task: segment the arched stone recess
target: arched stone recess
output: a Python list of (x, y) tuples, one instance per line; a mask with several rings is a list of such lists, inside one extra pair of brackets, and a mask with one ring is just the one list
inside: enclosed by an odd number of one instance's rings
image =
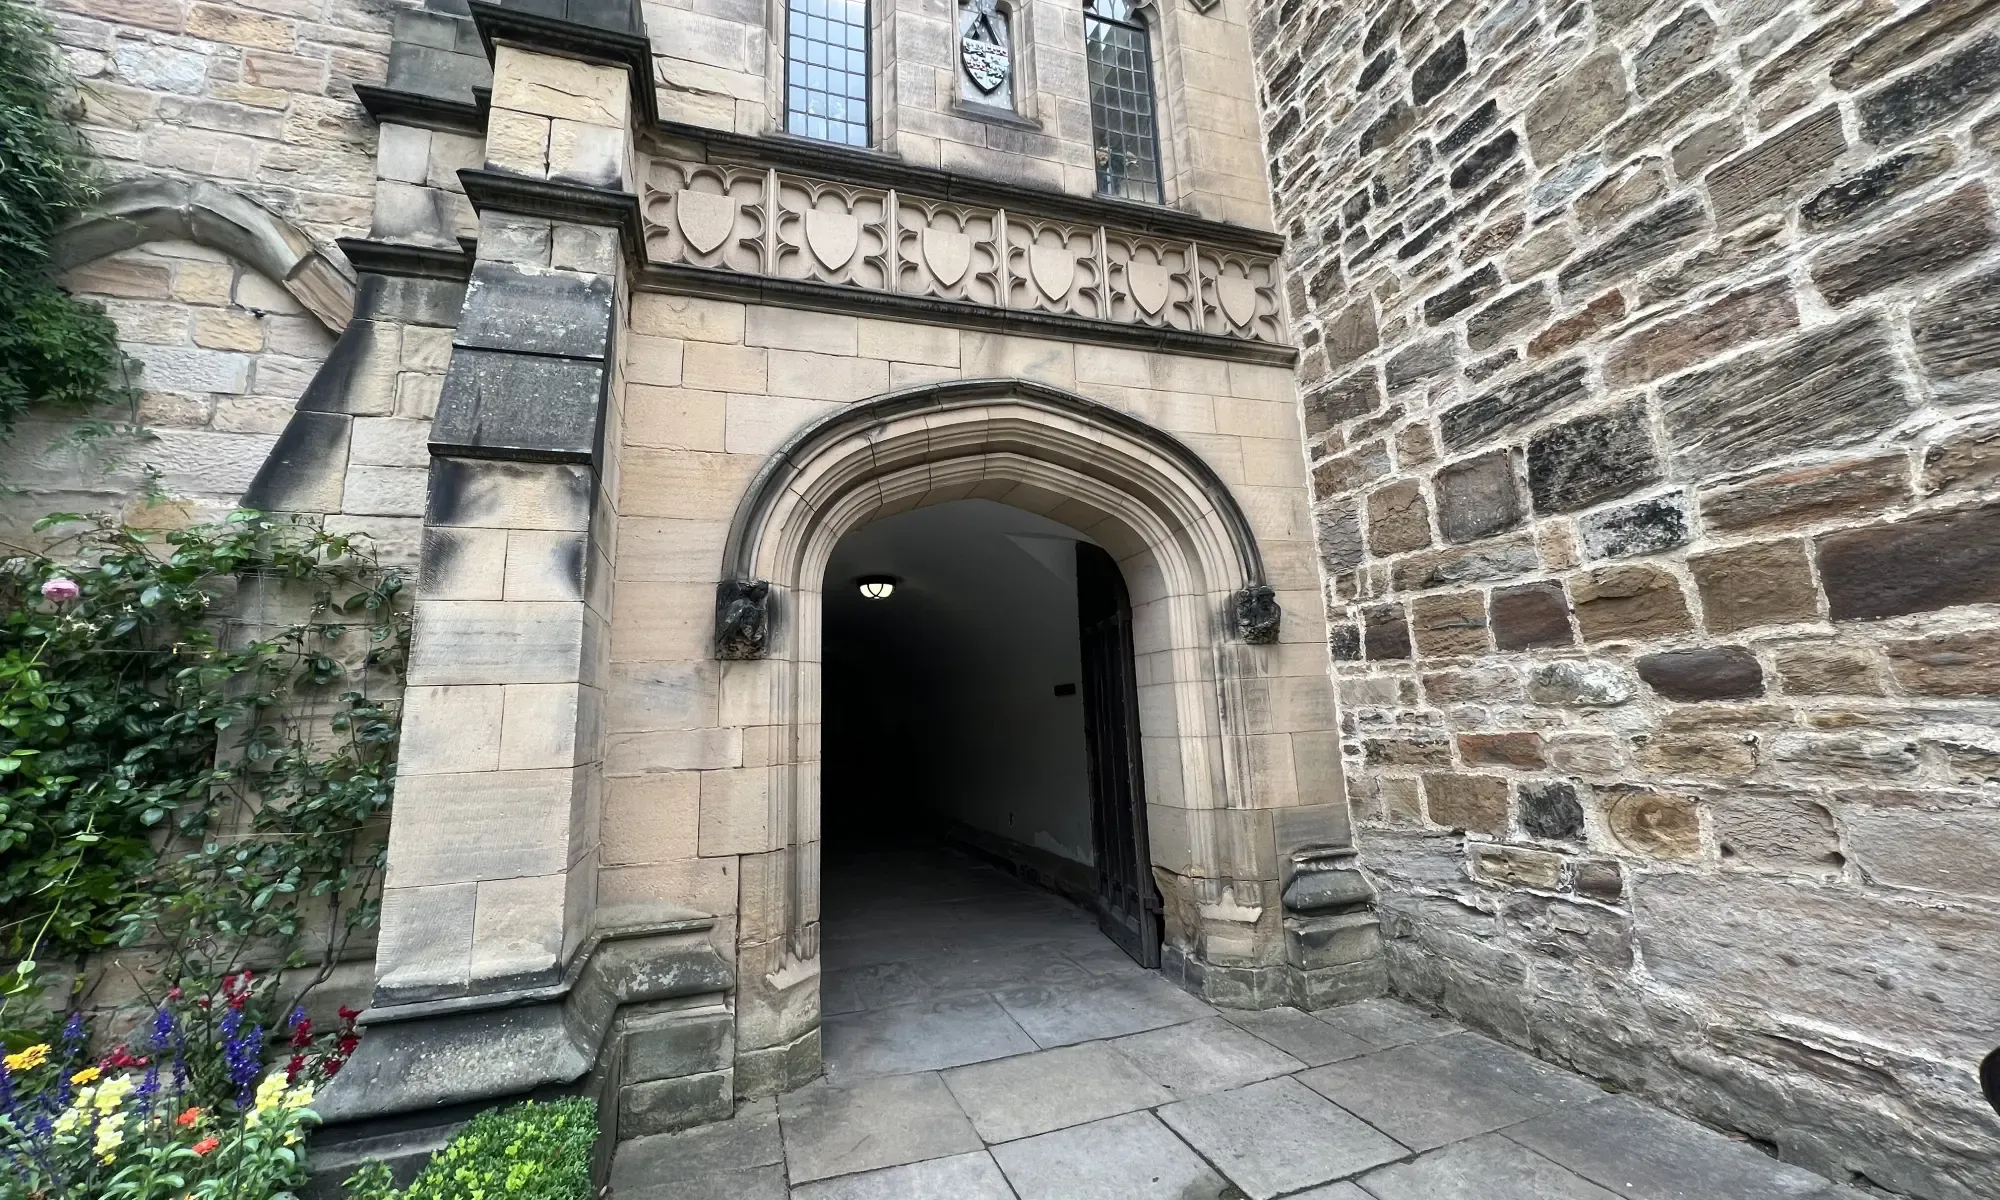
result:
[(356, 286), (352, 270), (339, 259), (324, 252), (301, 230), (249, 197), (213, 183), (165, 177), (139, 177), (118, 182), (104, 189), (89, 215), (60, 232), (52, 253), (58, 273), (126, 249), (157, 241), (187, 240), (228, 253), (280, 284), (332, 332), (340, 333), (353, 314)]
[[(1226, 485), (1198, 455), (1169, 433), (1092, 400), (1035, 382), (989, 378), (928, 385), (853, 405), (803, 429), (769, 459), (739, 504), (726, 545), (716, 614), (724, 712), (770, 748), (766, 793), (773, 851), (742, 859), (738, 946), (738, 1079), (798, 1079), (815, 1069), (818, 1015), (821, 591), (826, 565), (842, 535), (873, 520), (933, 504), (977, 497), (1013, 505), (1070, 525), (1110, 551), (1125, 576), (1133, 605), (1144, 779), (1155, 876), (1165, 901), (1167, 973), (1216, 1002), (1257, 1007), (1379, 988), (1372, 914), (1362, 948), (1337, 965), (1300, 955), (1281, 897), (1298, 877), (1333, 871), (1357, 884), (1336, 755), (1320, 755), (1321, 775), (1303, 787), (1293, 736), (1310, 733), (1321, 750), (1331, 746), (1332, 693), (1320, 646), (1316, 671), (1281, 676), (1276, 610), (1252, 527)], [(1363, 886), (1331, 889), (1346, 899), (1317, 908), (1351, 915), (1369, 899)], [(764, 1054), (785, 1056), (784, 1068), (756, 1060)]]

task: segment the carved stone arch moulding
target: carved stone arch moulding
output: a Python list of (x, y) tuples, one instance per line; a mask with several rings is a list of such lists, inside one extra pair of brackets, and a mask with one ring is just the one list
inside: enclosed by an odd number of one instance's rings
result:
[(53, 256), (57, 271), (70, 269), (123, 250), (157, 241), (187, 240), (225, 252), (282, 285), (328, 329), (338, 334), (352, 318), (356, 288), (353, 272), (342, 259), (322, 249), (299, 228), (246, 195), (212, 183), (159, 177), (142, 177), (122, 181), (105, 188), (89, 214), (57, 234)]

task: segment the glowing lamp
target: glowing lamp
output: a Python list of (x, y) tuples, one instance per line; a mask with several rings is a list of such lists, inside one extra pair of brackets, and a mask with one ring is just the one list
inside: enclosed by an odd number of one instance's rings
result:
[(873, 600), (881, 600), (889, 598), (894, 592), (896, 581), (893, 577), (881, 575), (863, 577), (857, 581), (861, 595), (865, 598)]

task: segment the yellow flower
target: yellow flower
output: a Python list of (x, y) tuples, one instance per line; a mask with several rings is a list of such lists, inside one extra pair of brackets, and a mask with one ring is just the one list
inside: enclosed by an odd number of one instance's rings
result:
[(285, 1093), (282, 1103), (286, 1109), (301, 1109), (309, 1106), (314, 1098), (313, 1089), (308, 1085), (302, 1084), (289, 1090)]
[(86, 1085), (92, 1083), (102, 1075), (99, 1068), (93, 1066), (82, 1069), (74, 1073), (70, 1078), (71, 1082), (78, 1085)]
[(108, 1081), (99, 1088), (92, 1104), (100, 1114), (109, 1114), (117, 1110), (126, 1096), (130, 1094), (136, 1086), (131, 1076), (123, 1075)]
[(67, 1134), (81, 1122), (87, 1119), (88, 1113), (83, 1104), (79, 1103), (58, 1115), (53, 1123), (53, 1130), (58, 1134)]
[(48, 1044), (36, 1044), (14, 1054), (5, 1055), (3, 1062), (9, 1071), (31, 1070), (44, 1064), (47, 1060), (50, 1048)]
[(124, 1136), (122, 1124), (106, 1120), (98, 1126), (94, 1152), (107, 1163), (111, 1162), (117, 1149), (123, 1144)]
[(254, 1107), (257, 1112), (267, 1112), (277, 1107), (286, 1088), (286, 1080), (283, 1071), (272, 1071), (259, 1085), (255, 1093)]

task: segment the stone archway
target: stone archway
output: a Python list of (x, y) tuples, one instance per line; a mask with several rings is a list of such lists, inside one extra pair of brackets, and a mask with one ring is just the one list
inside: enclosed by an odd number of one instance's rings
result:
[(283, 286), (328, 329), (339, 334), (347, 325), (354, 311), (356, 284), (346, 264), (322, 251), (306, 233), (247, 196), (212, 183), (163, 177), (139, 177), (106, 186), (87, 216), (58, 233), (52, 257), (58, 273), (149, 242), (183, 239), (223, 251)]
[(717, 607), (717, 647), (727, 719), (768, 737), (765, 788), (775, 854), (744, 862), (738, 940), (738, 1054), (795, 1046), (817, 1028), (821, 581), (840, 536), (875, 519), (954, 499), (989, 499), (1047, 516), (1086, 534), (1114, 556), (1130, 588), (1141, 683), (1139, 709), (1154, 872), (1167, 905), (1167, 973), (1215, 1000), (1255, 1007), (1289, 1001), (1307, 964), (1289, 958), (1280, 895), (1302, 852), (1326, 852), (1350, 843), (1336, 765), (1305, 804), (1290, 740), (1294, 731), (1324, 731), (1333, 700), (1323, 661), (1312, 675), (1279, 676), (1279, 615), (1250, 524), (1226, 485), (1198, 455), (1170, 434), (1092, 400), (1035, 382), (987, 378), (924, 386), (853, 405), (801, 430), (767, 460), (737, 508), (725, 550)]

